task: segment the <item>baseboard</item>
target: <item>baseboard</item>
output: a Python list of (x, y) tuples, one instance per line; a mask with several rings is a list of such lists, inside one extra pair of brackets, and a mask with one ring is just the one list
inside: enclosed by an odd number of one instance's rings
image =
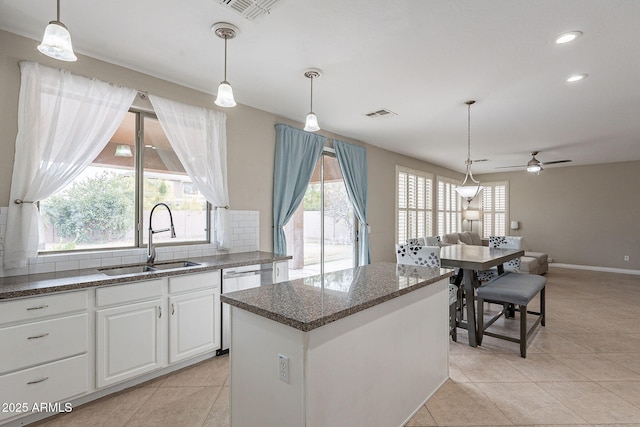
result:
[(586, 270), (598, 271), (616, 273), (636, 275), (640, 275), (640, 270), (625, 269), (608, 267), (592, 266), (580, 265), (557, 263), (550, 263), (548, 267), (554, 267), (575, 269)]

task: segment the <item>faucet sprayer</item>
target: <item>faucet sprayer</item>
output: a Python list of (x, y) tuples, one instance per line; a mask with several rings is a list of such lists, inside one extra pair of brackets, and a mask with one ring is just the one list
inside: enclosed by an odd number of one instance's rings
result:
[[(176, 235), (171, 211), (168, 205), (164, 203), (157, 203), (152, 209), (150, 213), (149, 219), (148, 240), (147, 263), (149, 265), (153, 265), (156, 255), (155, 247), (153, 245), (153, 234), (170, 231), (171, 235), (171, 238), (176, 238)], [(167, 210), (169, 214), (170, 220), (170, 228), (163, 229), (159, 230), (153, 230), (152, 225), (152, 219), (154, 211), (158, 206), (164, 206)]]

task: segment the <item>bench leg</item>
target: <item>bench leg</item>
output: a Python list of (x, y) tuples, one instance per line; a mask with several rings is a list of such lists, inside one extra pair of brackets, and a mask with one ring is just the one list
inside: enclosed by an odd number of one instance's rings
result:
[(521, 357), (526, 359), (527, 341), (527, 306), (522, 306), (521, 304), (520, 309), (520, 349)]
[(545, 292), (546, 286), (542, 288), (540, 295), (540, 304), (541, 322), (541, 326), (545, 326), (546, 313), (545, 298)]

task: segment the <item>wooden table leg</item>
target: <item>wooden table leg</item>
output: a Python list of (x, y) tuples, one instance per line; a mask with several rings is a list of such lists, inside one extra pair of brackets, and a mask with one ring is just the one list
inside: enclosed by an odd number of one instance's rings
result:
[(472, 347), (477, 347), (477, 341), (476, 337), (477, 332), (475, 306), (475, 299), (474, 297), (475, 293), (473, 279), (474, 271), (464, 269), (464, 284), (466, 296), (467, 318), (467, 329), (469, 341), (469, 345)]

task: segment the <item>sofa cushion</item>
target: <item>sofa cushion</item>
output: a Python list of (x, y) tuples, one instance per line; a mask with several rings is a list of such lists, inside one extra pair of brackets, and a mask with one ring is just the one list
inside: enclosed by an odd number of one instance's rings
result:
[(466, 232), (461, 232), (463, 233), (458, 233), (458, 237), (461, 242), (468, 245), (472, 245), (474, 244), (471, 236)]
[(443, 235), (443, 240), (442, 238), (443, 243), (448, 244), (458, 244), (460, 240), (458, 236), (458, 233), (449, 233), (451, 234), (447, 234)]
[(471, 244), (474, 245), (481, 246), (483, 245), (482, 240), (479, 234), (474, 232), (465, 232), (470, 238), (472, 242)]

